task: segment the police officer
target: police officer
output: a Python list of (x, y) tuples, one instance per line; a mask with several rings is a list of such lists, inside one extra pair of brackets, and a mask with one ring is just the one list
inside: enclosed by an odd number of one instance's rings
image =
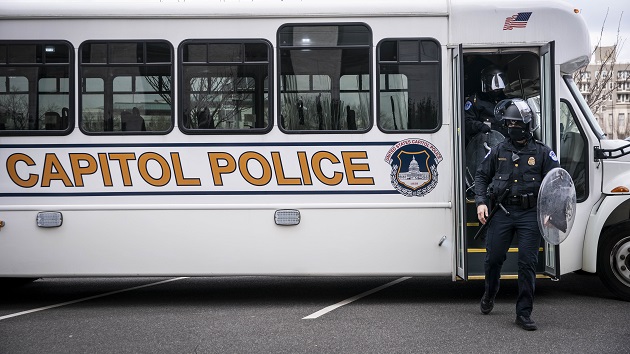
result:
[(493, 309), (495, 297), (499, 289), (500, 272), (515, 233), (518, 240), (518, 296), (516, 306), (516, 324), (526, 330), (536, 330), (537, 326), (531, 318), (535, 286), (536, 268), (541, 237), (537, 222), (536, 202), (539, 189), (543, 178), (552, 169), (559, 166), (558, 160), (554, 152), (542, 142), (533, 139), (534, 115), (527, 103), (520, 99), (507, 99), (498, 103), (495, 110), (497, 120), (504, 122), (508, 136), (487, 154), (477, 170), (475, 180), (477, 215), (482, 224), (488, 222), (488, 205), (491, 200), (509, 189), (503, 201), (494, 200), (506, 208), (506, 212), (498, 210), (488, 226), (486, 237), (485, 278), (485, 291), (481, 300), (480, 309), (483, 314), (489, 314)]
[(498, 131), (505, 136), (507, 132), (501, 122), (497, 122), (494, 116), (494, 110), (497, 103), (506, 98), (504, 91), (508, 84), (506, 76), (504, 72), (494, 66), (489, 66), (481, 71), (481, 93), (475, 93), (467, 97), (464, 105), (465, 113), (466, 143), (477, 134), (490, 132), (491, 129)]

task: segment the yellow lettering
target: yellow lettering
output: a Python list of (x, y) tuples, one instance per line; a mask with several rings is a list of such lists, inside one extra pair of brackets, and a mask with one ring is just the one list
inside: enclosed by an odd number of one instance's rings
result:
[(43, 169), (41, 187), (50, 187), (50, 182), (53, 180), (61, 180), (64, 184), (65, 187), (74, 187), (68, 175), (65, 171), (62, 165), (54, 153), (47, 153), (45, 157), (44, 165)]
[(335, 171), (332, 178), (327, 177), (323, 172), (321, 166), (321, 162), (325, 159), (330, 161), (331, 163), (336, 164), (340, 162), (338, 158), (333, 154), (327, 151), (319, 151), (314, 154), (312, 158), (312, 165), (313, 171), (318, 180), (323, 183), (330, 186), (337, 185), (343, 180), (343, 173)]
[(309, 168), (308, 160), (306, 152), (300, 151), (301, 152), (297, 152), (299, 164), (300, 166), (302, 178), (304, 185), (312, 185), (312, 180)]
[[(84, 187), (83, 175), (87, 175), (94, 174), (97, 170), (97, 163), (94, 157), (88, 154), (84, 153), (70, 153), (69, 156), (75, 184), (76, 187)], [(81, 161), (86, 161), (88, 166), (81, 166)]]
[[(208, 155), (210, 163), (213, 180), (215, 186), (223, 186), (222, 174), (227, 173), (233, 173), (236, 169), (236, 162), (234, 158), (229, 153), (217, 152), (209, 152)], [(226, 165), (221, 165), (218, 161), (224, 161)]]
[(201, 182), (199, 178), (188, 178), (184, 177), (183, 169), (181, 164), (181, 160), (178, 152), (171, 152), (171, 159), (173, 164), (173, 168), (176, 180), (177, 186), (201, 186)]
[[(258, 186), (263, 186), (269, 183), (271, 179), (272, 175), (271, 171), (271, 167), (269, 163), (265, 158), (265, 157), (258, 153), (249, 151), (242, 154), (239, 158), (239, 167), (241, 174), (246, 181), (253, 185)], [(256, 178), (249, 173), (248, 168), (248, 162), (251, 160), (255, 160), (259, 162), (262, 168), (263, 172), (260, 178)]]
[(351, 185), (374, 185), (374, 179), (371, 177), (356, 177), (354, 173), (357, 171), (369, 171), (369, 164), (365, 163), (361, 163), (353, 164), (352, 159), (367, 159), (367, 151), (346, 151), (341, 153), (344, 164), (345, 172), (348, 184)]
[(124, 186), (132, 186), (132, 181), (130, 172), (129, 167), (129, 160), (135, 160), (136, 158), (134, 153), (110, 153), (108, 159), (118, 161), (120, 166)]
[(112, 187), (113, 185), (111, 174), (109, 167), (109, 164), (107, 158), (107, 154), (103, 153), (99, 153), (98, 156), (100, 164), (101, 170), (101, 172), (103, 179), (104, 186), (108, 187)]
[(287, 178), (284, 174), (283, 166), (279, 152), (272, 152), (271, 154), (273, 162), (275, 172), (278, 185), (301, 185), (302, 183), (301, 179), (295, 177), (291, 178)]
[[(153, 186), (160, 187), (167, 185), (169, 183), (171, 176), (171, 172), (170, 167), (167, 161), (161, 155), (152, 152), (148, 152), (141, 155), (138, 159), (138, 166), (139, 172), (142, 178), (148, 183)], [(156, 179), (151, 176), (148, 170), (148, 164), (151, 160), (155, 161), (160, 165), (161, 171), (161, 176)]]
[(27, 155), (19, 153), (15, 153), (8, 157), (7, 161), (6, 166), (9, 176), (14, 183), (19, 186), (25, 188), (30, 188), (35, 186), (38, 182), (39, 176), (35, 174), (29, 174), (28, 179), (24, 180), (19, 177), (16, 166), (18, 162), (24, 162), (28, 166), (32, 166), (36, 165), (32, 158)]

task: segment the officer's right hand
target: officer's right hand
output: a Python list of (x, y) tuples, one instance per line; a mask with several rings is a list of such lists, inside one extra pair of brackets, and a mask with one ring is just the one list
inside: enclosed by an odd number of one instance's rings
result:
[(481, 132), (484, 133), (489, 133), (491, 131), (491, 127), (486, 124), (483, 124), (481, 128)]
[(485, 204), (481, 204), (477, 206), (477, 212), (478, 220), (483, 224), (485, 224), (487, 220), (488, 213), (488, 209), (486, 205)]

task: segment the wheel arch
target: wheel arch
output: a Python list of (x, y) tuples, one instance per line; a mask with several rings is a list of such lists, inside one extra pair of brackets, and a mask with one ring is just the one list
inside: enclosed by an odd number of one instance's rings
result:
[(598, 276), (606, 287), (616, 296), (625, 301), (630, 301), (630, 219), (622, 222), (617, 223), (605, 228), (603, 232), (604, 236), (600, 238), (600, 243), (597, 262), (598, 266)]
[(583, 260), (582, 269), (588, 272), (595, 273), (597, 270), (597, 257), (601, 239), (605, 229), (614, 225), (630, 220), (630, 195), (620, 195), (618, 196), (605, 196), (601, 201), (594, 206), (589, 218), (586, 229), (583, 248)]

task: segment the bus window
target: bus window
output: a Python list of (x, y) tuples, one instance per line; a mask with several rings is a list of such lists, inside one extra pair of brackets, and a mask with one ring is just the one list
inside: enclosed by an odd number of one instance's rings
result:
[(172, 48), (167, 41), (143, 42), (105, 42), (87, 41), (81, 45), (80, 52), (81, 111), (80, 122), (81, 129), (88, 134), (101, 133), (132, 134), (155, 133), (166, 133), (172, 129), (172, 94), (171, 90), (172, 70)]
[(24, 135), (41, 134), (66, 134), (71, 130), (73, 121), (70, 110), (71, 104), (70, 92), (72, 53), (71, 47), (65, 42), (26, 43), (0, 42), (0, 134)]
[(364, 25), (288, 25), (281, 28), (278, 33), (279, 58), (280, 64), (280, 95), (280, 127), (286, 131), (302, 132), (333, 131), (351, 131), (366, 132), (371, 126), (370, 63), (372, 42), (370, 29)]
[(570, 175), (574, 182), (576, 193), (576, 199), (581, 202), (588, 197), (587, 192), (587, 170), (586, 170), (588, 154), (587, 150), (588, 146), (574, 113), (567, 101), (562, 100), (560, 107), (560, 125), (561, 129), (560, 136), (560, 146), (559, 151), (561, 167), (565, 169)]
[(388, 39), (380, 42), (377, 49), (378, 53), (378, 84), (379, 88), (378, 117), (378, 124), (380, 129), (386, 132), (409, 131), (434, 131), (439, 129), (441, 123), (440, 82), (441, 69), (439, 44), (435, 40), (425, 39)]
[(185, 133), (201, 133), (224, 132), (228, 130), (235, 130), (240, 133), (245, 132), (262, 132), (269, 127), (268, 121), (270, 114), (268, 101), (269, 95), (271, 64), (271, 45), (263, 40), (224, 41), (190, 40), (184, 42), (180, 47), (182, 62), (182, 75), (180, 75), (180, 86), (182, 90), (181, 119), (180, 126)]

